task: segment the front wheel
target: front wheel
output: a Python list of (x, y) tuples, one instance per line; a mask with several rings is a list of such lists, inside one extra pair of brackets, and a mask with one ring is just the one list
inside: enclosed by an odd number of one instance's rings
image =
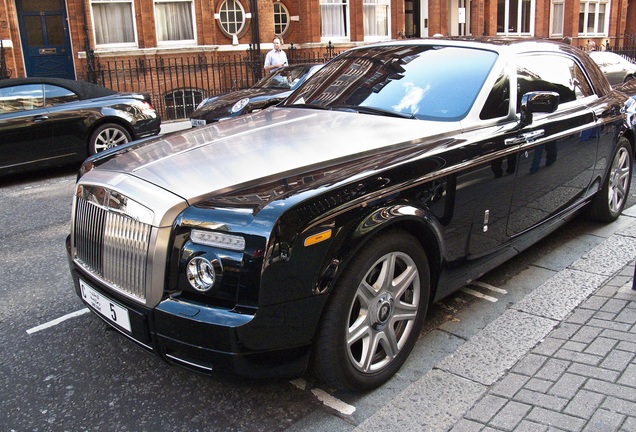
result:
[(119, 125), (112, 123), (108, 123), (98, 127), (91, 135), (88, 145), (88, 150), (90, 155), (93, 155), (102, 151), (127, 143), (131, 141), (131, 136), (125, 128)]
[(371, 240), (352, 261), (334, 288), (317, 337), (312, 361), (313, 371), (322, 382), (338, 389), (359, 391), (372, 389), (384, 383), (396, 373), (408, 357), (419, 335), (427, 310), (430, 292), (429, 268), (426, 254), (412, 235), (401, 231), (390, 231)]
[(632, 175), (633, 153), (629, 141), (624, 138), (620, 138), (611, 164), (605, 180), (601, 189), (591, 203), (591, 213), (593, 218), (602, 222), (611, 222), (617, 219), (624, 209), (628, 196)]

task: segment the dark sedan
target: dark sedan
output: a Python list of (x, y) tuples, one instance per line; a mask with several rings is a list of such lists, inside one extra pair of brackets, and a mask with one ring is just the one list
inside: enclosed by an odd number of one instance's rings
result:
[(367, 390), (381, 385), (398, 371), (417, 342), (429, 305), (477, 278), (556, 230), (585, 208), (594, 219), (609, 223), (620, 216), (629, 193), (635, 138), (626, 118), (627, 95), (611, 87), (595, 63), (577, 47), (549, 42), (490, 38), (465, 40), (435, 38), (392, 42), (353, 48), (330, 61), (283, 102), (258, 113), (133, 144), (87, 160), (78, 178), (67, 250), (76, 292), (95, 314), (130, 339), (169, 362), (205, 372), (231, 372), (253, 377), (302, 375), (308, 366), (325, 384), (342, 389)]
[(618, 54), (605, 51), (592, 51), (590, 54), (591, 58), (597, 63), (611, 85), (618, 85), (636, 78), (636, 64), (632, 63)]
[(147, 94), (133, 93), (118, 93), (110, 89), (86, 82), (53, 78), (20, 78), (0, 81), (0, 175), (81, 161), (92, 154), (138, 139), (158, 134), (160, 130), (160, 117), (152, 107), (150, 98)]
[(202, 101), (190, 117), (192, 126), (199, 126), (257, 111), (279, 103), (310, 76), (323, 66), (322, 64), (298, 64), (280, 68), (275, 72), (262, 79), (250, 88), (208, 98)]

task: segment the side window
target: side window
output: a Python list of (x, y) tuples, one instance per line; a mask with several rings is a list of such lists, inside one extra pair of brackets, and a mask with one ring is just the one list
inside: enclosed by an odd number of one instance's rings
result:
[(91, 0), (91, 9), (95, 42), (97, 46), (109, 45), (114, 46), (136, 46), (136, 26), (134, 17), (135, 13), (133, 0)]
[(480, 119), (484, 120), (507, 116), (509, 112), (510, 98), (510, 82), (507, 74), (502, 73), (493, 86), (480, 114)]
[(44, 102), (46, 107), (62, 104), (79, 100), (79, 97), (72, 91), (65, 88), (49, 84), (45, 84), (44, 89)]
[(529, 55), (518, 58), (517, 77), (517, 109), (519, 109), (522, 97), (525, 93), (537, 91), (553, 91), (559, 94), (561, 104), (578, 100), (594, 94), (588, 80), (578, 64), (573, 59), (559, 55), (544, 55), (542, 59), (538, 60), (536, 55)]
[(5, 113), (31, 110), (43, 107), (43, 92), (41, 84), (30, 84), (4, 88), (0, 89), (0, 112)]

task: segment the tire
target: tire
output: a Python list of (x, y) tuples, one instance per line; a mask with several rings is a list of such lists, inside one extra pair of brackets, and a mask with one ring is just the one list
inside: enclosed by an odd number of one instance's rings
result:
[(376, 388), (391, 378), (400, 368), (406, 360), (418, 338), (428, 308), (430, 292), (430, 273), (426, 254), (412, 235), (402, 231), (389, 231), (370, 240), (352, 261), (334, 287), (315, 342), (312, 364), (314, 375), (325, 384), (340, 390), (362, 391)]
[(591, 214), (594, 219), (601, 222), (612, 222), (618, 218), (622, 212), (625, 206), (628, 197), (632, 174), (633, 154), (631, 146), (628, 140), (624, 138), (620, 138), (605, 180), (602, 187), (593, 200), (591, 204)]
[(93, 155), (102, 151), (130, 142), (132, 139), (130, 133), (122, 126), (112, 123), (107, 123), (98, 127), (91, 135), (88, 144), (89, 155)]

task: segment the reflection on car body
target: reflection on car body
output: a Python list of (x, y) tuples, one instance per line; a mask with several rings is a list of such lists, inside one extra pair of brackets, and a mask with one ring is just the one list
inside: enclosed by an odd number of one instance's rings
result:
[(297, 64), (279, 68), (274, 72), (260, 80), (251, 88), (228, 93), (207, 98), (200, 103), (190, 117), (192, 126), (199, 126), (258, 111), (278, 103), (290, 94), (308, 78), (321, 68), (323, 64)]
[[(612, 88), (594, 62), (578, 49), (558, 43), (501, 39), (436, 39), (392, 42), (351, 49), (332, 60), (277, 106), (230, 120), (143, 142), (88, 160), (78, 180), (68, 252), (77, 293), (82, 283), (129, 313), (131, 331), (94, 311), (131, 339), (172, 363), (202, 371), (231, 372), (253, 377), (301, 375), (308, 367), (321, 381), (340, 389), (366, 390), (384, 384), (401, 367), (416, 342), (429, 305), (485, 273), (558, 228), (585, 206), (596, 219), (611, 222), (622, 213), (631, 180), (634, 137), (625, 113), (629, 96)], [(117, 212), (93, 204), (80, 193), (87, 188), (102, 187), (128, 201), (126, 209)], [(118, 234), (100, 224), (88, 224), (86, 215), (94, 214), (131, 229)]]
[(636, 78), (636, 64), (615, 53), (606, 51), (592, 51), (590, 54), (591, 58), (597, 63), (611, 85), (615, 86), (634, 79)]
[(150, 97), (146, 94), (136, 93), (120, 93), (91, 83), (57, 78), (20, 78), (0, 80), (0, 151), (2, 155), (0, 165), (0, 175), (81, 161), (88, 156), (133, 140), (159, 134), (161, 119), (151, 105)]

